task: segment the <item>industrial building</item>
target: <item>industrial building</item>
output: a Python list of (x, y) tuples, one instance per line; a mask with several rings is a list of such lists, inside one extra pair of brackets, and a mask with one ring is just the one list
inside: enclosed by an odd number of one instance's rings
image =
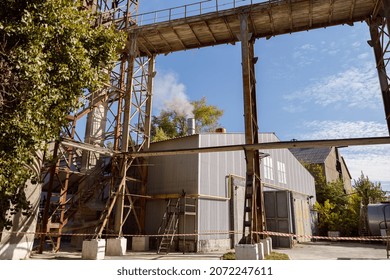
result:
[[(73, 227), (72, 232), (97, 240), (114, 236), (121, 237), (131, 221), (137, 226), (137, 234), (157, 234), (163, 227), (164, 215), (171, 206), (185, 219), (176, 219), (179, 234), (184, 233), (176, 244), (186, 250), (200, 251), (231, 247), (241, 238), (246, 238), (243, 243), (250, 246), (261, 241), (256, 232), (264, 230), (264, 212), (266, 216), (267, 230), (310, 235), (312, 224), (310, 207), (315, 201), (314, 180), (287, 148), (298, 148), (378, 144), (389, 143), (389, 137), (285, 142), (280, 144), (274, 134), (258, 134), (257, 101), (255, 64), (257, 60), (254, 47), (255, 40), (319, 28), (364, 21), (369, 25), (371, 39), (369, 43), (374, 52), (388, 128), (390, 133), (390, 91), (387, 67), (389, 35), (387, 31), (390, 14), (389, 1), (341, 0), (301, 0), (293, 1), (281, 0), (248, 2), (232, 0), (230, 7), (220, 1), (206, 1), (143, 14), (138, 13), (138, 0), (94, 0), (84, 2), (86, 9), (99, 14), (94, 26), (113, 26), (128, 33), (126, 48), (119, 53), (119, 58), (110, 74), (110, 84), (93, 94), (86, 92), (81, 100), (84, 105), (68, 115), (69, 124), (61, 132), (60, 141), (55, 143), (52, 154), (56, 161), (42, 162), (41, 180), (35, 188), (39, 190), (41, 186), (47, 193), (37, 233), (40, 240), (38, 252), (46, 251), (47, 239), (51, 241), (53, 250), (58, 251), (67, 228)], [(153, 84), (156, 57), (180, 51), (240, 42), (242, 74), (245, 134), (211, 134), (195, 135), (151, 144), (151, 128)], [(37, 220), (33, 218), (30, 227), (16, 226), (8, 236), (3, 234), (0, 246), (0, 258), (20, 258), (16, 251), (23, 247), (23, 259), (32, 251), (32, 241), (26, 242), (26, 230), (33, 230)], [(245, 150), (213, 153), (203, 153), (151, 156), (147, 151), (176, 149), (182, 147), (199, 148), (234, 144), (245, 146)], [(291, 246), (292, 240), (288, 238), (274, 238), (275, 245)], [(271, 142), (273, 148), (259, 152), (258, 143)], [(94, 203), (96, 192), (107, 189), (111, 191), (100, 193), (101, 205)], [(76, 131), (82, 125), (86, 136), (81, 140)], [(95, 259), (100, 258), (99, 252), (95, 252)], [(264, 206), (261, 183), (264, 187)], [(79, 219), (81, 226), (72, 222)], [(12, 234), (18, 237), (8, 238)]]
[[(168, 203), (175, 204), (178, 198), (185, 199), (187, 206), (194, 204), (194, 211), (182, 210), (178, 224), (177, 234), (196, 234), (191, 236), (183, 236), (178, 238), (177, 249), (189, 251), (207, 251), (232, 248), (240, 241), (243, 224), (245, 173), (245, 158), (243, 151), (223, 152), (162, 156), (150, 158), (149, 164), (148, 187), (148, 196), (161, 199), (147, 200), (145, 234), (155, 235), (159, 233), (160, 223), (163, 219)], [(295, 157), (286, 149), (261, 150), (261, 170), (267, 221), (267, 230), (277, 232), (294, 233), (304, 235), (311, 235), (314, 224), (312, 206), (315, 201), (315, 186), (314, 179)], [(245, 143), (244, 133), (208, 133), (206, 134), (196, 134), (174, 139), (152, 143), (149, 151), (157, 150), (162, 151), (180, 148), (191, 149), (241, 144)], [(280, 247), (291, 247), (293, 243), (292, 238), (282, 237), (273, 237), (273, 245)], [(280, 141), (273, 133), (259, 133), (260, 143)]]
[(336, 147), (327, 147), (323, 148), (293, 148), (289, 150), (297, 159), (303, 163), (312, 164), (317, 164), (321, 166), (323, 173), (324, 177), (328, 183), (341, 179), (344, 184), (344, 191), (348, 194), (352, 193), (352, 186), (351, 181), (352, 177), (349, 172), (348, 168), (343, 157), (342, 157), (338, 148)]

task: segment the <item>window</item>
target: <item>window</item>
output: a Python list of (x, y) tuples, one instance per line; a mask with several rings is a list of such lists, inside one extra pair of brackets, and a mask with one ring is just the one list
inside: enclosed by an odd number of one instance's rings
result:
[(265, 179), (274, 180), (273, 171), (273, 162), (271, 157), (270, 156), (263, 158), (264, 170), (264, 177)]
[(285, 163), (284, 163), (277, 161), (278, 180), (279, 183), (287, 184), (286, 178), (286, 174)]

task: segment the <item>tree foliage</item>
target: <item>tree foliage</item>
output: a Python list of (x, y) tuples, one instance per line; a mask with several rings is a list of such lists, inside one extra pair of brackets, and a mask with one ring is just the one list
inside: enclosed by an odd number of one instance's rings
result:
[[(184, 114), (173, 109), (165, 109), (167, 110), (162, 110), (158, 116), (153, 116), (152, 121), (152, 133), (153, 141), (160, 141), (182, 136), (187, 135), (188, 131), (187, 118)], [(213, 105), (208, 105), (205, 96), (199, 100), (190, 102), (194, 108), (192, 112), (196, 122), (195, 126), (196, 130), (196, 133), (212, 131), (219, 125), (218, 122), (224, 111)]]
[(102, 71), (102, 67), (109, 67), (116, 59), (117, 50), (124, 45), (124, 35), (117, 32), (113, 28), (91, 27), (92, 16), (79, 5), (79, 1), (64, 0), (60, 1), (50, 0), (5, 0), (0, 2), (0, 202), (0, 229), (4, 225), (10, 225), (5, 216), (11, 206), (18, 210), (28, 210), (28, 203), (24, 195), (23, 187), (25, 182), (31, 175), (26, 166), (31, 164), (35, 151), (43, 149), (45, 142), (58, 136), (60, 129), (67, 123), (66, 116), (78, 106), (79, 98), (85, 91), (93, 91), (100, 87), (102, 82), (108, 80), (107, 72)]
[(371, 182), (368, 177), (361, 173), (361, 176), (356, 180), (354, 180), (354, 186), (355, 191), (359, 198), (359, 203), (361, 206), (359, 228), (368, 231), (368, 217), (367, 213), (368, 209), (368, 204), (373, 203), (378, 203), (386, 200), (386, 193), (381, 188), (381, 184), (377, 183)]
[[(335, 230), (340, 231), (343, 236), (357, 236), (362, 228), (368, 228), (367, 221), (367, 205), (370, 203), (378, 203), (386, 199), (385, 193), (381, 188), (380, 183), (375, 183), (370, 181), (369, 178), (362, 173), (358, 180), (354, 180), (354, 186), (355, 192), (349, 195), (345, 194), (342, 180), (327, 183), (320, 179), (315, 181), (322, 182), (322, 185), (316, 186), (317, 201), (315, 204), (315, 209), (317, 210), (319, 219), (318, 228), (321, 235), (326, 235), (328, 230)], [(316, 167), (315, 170), (319, 171)]]

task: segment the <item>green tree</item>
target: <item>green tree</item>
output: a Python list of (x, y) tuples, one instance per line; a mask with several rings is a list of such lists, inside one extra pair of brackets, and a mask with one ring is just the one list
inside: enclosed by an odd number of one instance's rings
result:
[[(152, 116), (152, 136), (153, 141), (159, 141), (169, 139), (186, 135), (188, 131), (187, 118), (183, 113), (175, 111), (173, 108), (168, 110), (162, 110), (158, 116)], [(192, 113), (196, 121), (196, 133), (212, 131), (219, 125), (218, 122), (224, 111), (213, 105), (208, 105), (205, 96), (199, 100), (191, 102), (193, 109)]]
[(367, 214), (368, 208), (368, 204), (373, 203), (378, 203), (386, 200), (386, 193), (381, 188), (381, 184), (372, 182), (369, 180), (368, 176), (364, 176), (363, 171), (360, 177), (356, 180), (354, 180), (354, 184), (353, 186), (357, 195), (358, 195), (360, 204), (361, 205), (359, 229), (361, 231), (368, 231), (368, 219)]
[(107, 71), (102, 71), (103, 67), (110, 68), (117, 55), (117, 50), (123, 48), (125, 35), (117, 32), (112, 28), (99, 27), (92, 28), (93, 17), (79, 5), (80, 1), (64, 0), (60, 1), (52, 0), (2, 0), (0, 4), (0, 203), (0, 228), (11, 225), (6, 216), (8, 209), (28, 211), (29, 205), (24, 193), (24, 184), (31, 174), (27, 167), (33, 160), (35, 151), (43, 149), (46, 141), (55, 139), (59, 134), (60, 129), (67, 123), (66, 116), (78, 106), (80, 97), (86, 91), (96, 91), (103, 83), (108, 81)]

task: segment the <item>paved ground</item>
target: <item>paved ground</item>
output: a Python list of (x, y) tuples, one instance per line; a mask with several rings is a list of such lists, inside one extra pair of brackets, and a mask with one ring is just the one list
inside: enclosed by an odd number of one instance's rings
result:
[[(274, 249), (274, 251), (287, 254), (293, 260), (387, 260), (385, 245), (378, 243), (370, 243), (370, 244), (355, 242), (309, 242), (295, 245), (293, 249)], [(154, 252), (129, 252), (124, 257), (114, 257), (106, 256), (105, 259), (112, 260), (128, 259), (139, 260), (189, 260), (193, 259), (200, 260), (218, 260), (226, 252), (217, 252), (200, 254), (193, 254), (171, 253), (167, 255), (159, 255)], [(32, 260), (38, 259), (69, 260), (81, 259), (81, 252), (69, 249), (58, 253), (43, 252), (45, 254), (33, 254), (31, 257)]]
[(380, 243), (374, 243), (344, 242), (310, 242), (298, 244), (292, 249), (275, 249), (275, 251), (288, 254), (291, 260), (383, 260), (387, 258), (385, 245)]

